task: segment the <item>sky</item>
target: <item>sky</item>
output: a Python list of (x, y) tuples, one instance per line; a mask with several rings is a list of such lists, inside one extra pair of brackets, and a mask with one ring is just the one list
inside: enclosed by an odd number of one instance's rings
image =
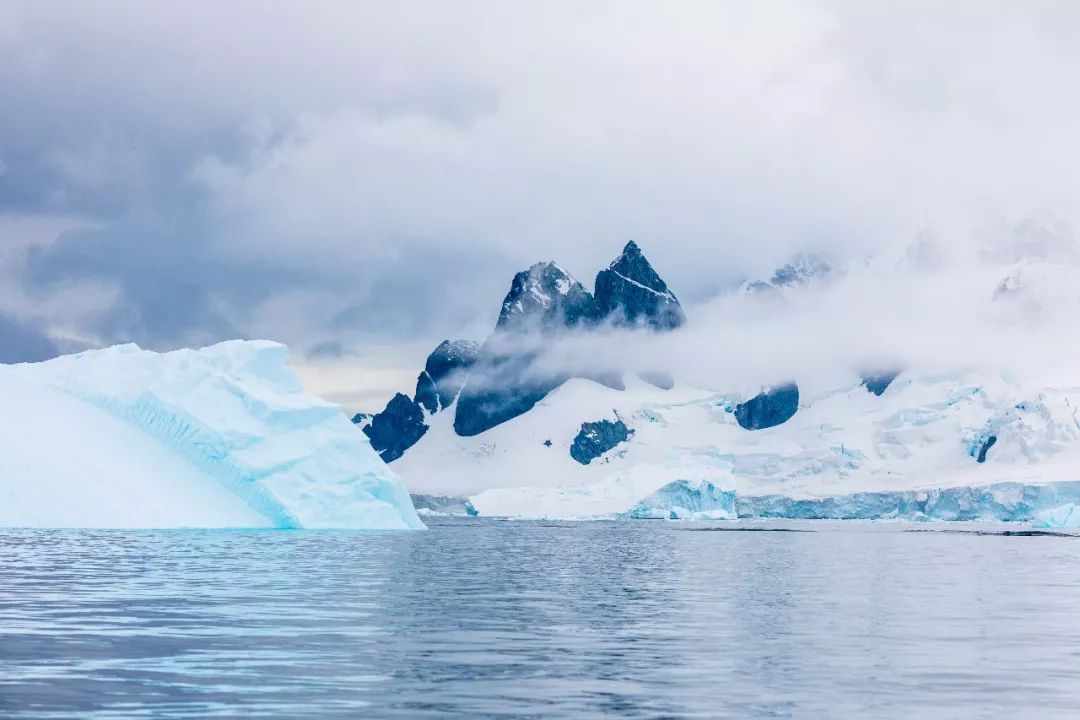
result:
[(376, 409), (394, 389), (408, 390), (427, 353), (444, 337), (485, 338), (514, 273), (539, 260), (555, 260), (586, 284), (633, 237), (694, 316), (711, 317), (722, 295), (743, 279), (763, 277), (796, 254), (817, 253), (840, 264), (920, 247), (928, 236), (950, 256), (1001, 240), (1072, 248), (1080, 210), (1080, 41), (1080, 5), (1070, 2), (536, 2), (146, 2), (13, 0), (0, 8), (0, 362), (36, 360), (79, 349), (130, 341), (161, 351), (237, 337), (283, 340), (309, 388), (353, 408)]

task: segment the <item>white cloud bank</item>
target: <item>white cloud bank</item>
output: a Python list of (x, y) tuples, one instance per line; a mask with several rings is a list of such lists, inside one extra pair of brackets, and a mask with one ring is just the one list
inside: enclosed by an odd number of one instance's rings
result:
[[(1067, 3), (712, 2), (642, 3), (268, 3), (94, 4), (26, 1), (0, 9), (0, 89), (5, 95), (0, 202), (13, 213), (90, 215), (102, 230), (59, 244), (31, 264), (29, 291), (49, 297), (88, 277), (122, 289), (85, 334), (107, 342), (132, 338), (158, 347), (235, 332), (271, 336), (305, 349), (333, 339), (352, 349), (406, 340), (432, 345), (446, 336), (486, 331), (514, 272), (537, 260), (554, 259), (586, 281), (632, 236), (683, 299), (699, 305), (740, 278), (764, 276), (797, 251), (821, 252), (841, 264), (900, 253), (921, 234), (933, 234), (942, 253), (956, 255), (1035, 225), (1066, 241), (1080, 216), (1080, 96), (1070, 90), (1080, 69), (1080, 7)], [(889, 328), (891, 307), (915, 303), (901, 323), (926, 328), (940, 312), (966, 311), (966, 282), (927, 282), (913, 300), (904, 284), (886, 280), (800, 304), (781, 318), (741, 327), (739, 334), (828, 338), (826, 317), (843, 309), (861, 332), (908, 339)], [(189, 314), (172, 311), (184, 301), (198, 307)], [(185, 246), (199, 259), (185, 263)]]

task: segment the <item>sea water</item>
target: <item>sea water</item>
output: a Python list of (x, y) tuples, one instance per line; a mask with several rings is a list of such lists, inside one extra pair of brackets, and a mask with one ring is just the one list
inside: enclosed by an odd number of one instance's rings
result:
[(998, 534), (1002, 528), (966, 524), (832, 523), (527, 522), (429, 519), (430, 532), (401, 533), (270, 531), (0, 531), (0, 718), (390, 717), (673, 718), (1075, 718), (1080, 716), (1080, 537)]

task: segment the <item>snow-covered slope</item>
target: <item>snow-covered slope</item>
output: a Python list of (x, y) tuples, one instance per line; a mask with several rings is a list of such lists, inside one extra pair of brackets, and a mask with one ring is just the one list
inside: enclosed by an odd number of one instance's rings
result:
[(295, 375), (286, 365), (287, 349), (277, 343), (232, 341), (207, 348), (158, 354), (128, 345), (63, 357), (43, 363), (0, 367), (0, 383), (7, 408), (0, 416), (0, 525), (90, 527), (278, 527), (403, 529), (423, 527), (402, 484), (372, 450), (365, 436), (333, 405), (304, 393)]
[[(481, 515), (584, 517), (646, 512), (640, 502), (674, 482), (683, 497), (689, 486), (717, 496), (714, 503), (700, 511), (724, 514), (727, 501), (716, 489), (734, 491), (737, 499), (731, 513), (742, 516), (857, 517), (923, 516), (1027, 519), (1033, 512), (1068, 502), (1080, 487), (1080, 421), (1077, 416), (1080, 388), (1030, 387), (970, 372), (938, 377), (903, 373), (878, 397), (856, 379), (835, 390), (802, 396), (795, 416), (775, 427), (748, 431), (737, 423), (735, 409), (745, 399), (679, 385), (664, 391), (627, 374), (625, 392), (579, 378), (563, 384), (529, 412), (472, 438), (453, 434), (449, 417), (432, 417), (432, 429), (394, 466), (415, 493), (467, 496)], [(628, 438), (586, 465), (574, 460), (569, 452), (583, 422), (620, 419), (631, 431)], [(986, 492), (933, 494), (936, 489), (987, 488)], [(1068, 482), (1044, 493), (1038, 485)]]

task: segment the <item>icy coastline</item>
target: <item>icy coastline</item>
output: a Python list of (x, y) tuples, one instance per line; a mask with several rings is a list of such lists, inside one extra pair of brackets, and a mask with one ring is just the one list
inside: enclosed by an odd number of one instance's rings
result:
[(788, 519), (793, 520), (874, 520), (1030, 522), (1040, 528), (1080, 528), (1080, 482), (1036, 483), (1005, 482), (976, 487), (969, 486), (899, 491), (866, 491), (823, 497), (790, 497), (782, 495), (742, 495), (705, 481), (678, 480), (667, 484), (623, 509), (613, 509), (609, 488), (526, 488), (486, 491), (472, 497), (422, 496), (425, 511), (431, 514), (531, 518), (597, 519), (746, 520)]

